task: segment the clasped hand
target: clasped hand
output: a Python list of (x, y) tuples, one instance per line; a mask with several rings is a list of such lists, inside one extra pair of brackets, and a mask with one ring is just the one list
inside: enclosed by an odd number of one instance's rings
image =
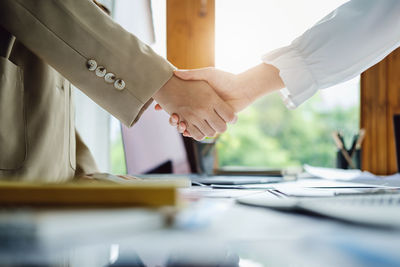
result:
[(170, 114), (178, 114), (181, 121), (185, 123), (185, 129), (188, 134), (196, 140), (202, 140), (206, 136), (211, 137), (223, 132), (227, 130), (227, 123), (234, 123), (236, 120), (236, 116), (232, 107), (220, 98), (210, 85), (203, 81), (186, 81), (174, 76), (153, 96), (153, 97), (160, 107)]
[(237, 120), (235, 113), (241, 111), (263, 95), (275, 91), (284, 87), (284, 83), (279, 75), (279, 70), (275, 67), (271, 65), (262, 63), (244, 72), (237, 75), (213, 68), (208, 68), (184, 71), (175, 71), (175, 77), (170, 80), (182, 83), (186, 82), (187, 90), (182, 92), (179, 86), (168, 89), (174, 94), (170, 95), (164, 93), (164, 97), (170, 99), (170, 104), (159, 102), (164, 99), (155, 99), (158, 103), (155, 107), (156, 110), (165, 109), (170, 115), (170, 124), (177, 127), (179, 132), (185, 136), (200, 140), (206, 136), (213, 136), (217, 133), (223, 133), (226, 129), (226, 123), (233, 123)]

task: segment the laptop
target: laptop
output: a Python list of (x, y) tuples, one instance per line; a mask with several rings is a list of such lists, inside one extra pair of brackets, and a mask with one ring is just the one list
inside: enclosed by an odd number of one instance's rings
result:
[(281, 182), (283, 181), (283, 175), (286, 174), (284, 170), (280, 169), (255, 168), (245, 167), (223, 167), (215, 170), (211, 173), (203, 172), (199, 174), (191, 175), (191, 179), (194, 184), (203, 185), (235, 185), (258, 184), (265, 184)]
[(191, 175), (190, 177), (193, 185), (236, 185), (257, 184), (265, 184), (281, 182), (283, 178), (280, 176), (247, 176), (225, 175)]

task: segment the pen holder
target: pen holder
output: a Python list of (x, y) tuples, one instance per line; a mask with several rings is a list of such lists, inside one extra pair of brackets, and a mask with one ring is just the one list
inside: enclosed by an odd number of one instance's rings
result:
[[(342, 169), (351, 169), (351, 166), (350, 166), (340, 150), (337, 151), (336, 162), (336, 167)], [(354, 165), (357, 169), (361, 169), (361, 149), (356, 149), (358, 150), (355, 150), (351, 158)], [(351, 150), (349, 150), (347, 151), (349, 155), (351, 154)]]

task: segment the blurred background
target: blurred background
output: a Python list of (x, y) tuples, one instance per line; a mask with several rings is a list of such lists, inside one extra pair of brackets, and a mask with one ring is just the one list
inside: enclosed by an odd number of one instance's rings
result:
[[(359, 130), (360, 104), (360, 78), (358, 77), (341, 85), (321, 91), (296, 110), (287, 110), (277, 93), (263, 98), (239, 114), (239, 121), (220, 137), (217, 144), (218, 166), (253, 166), (275, 168), (301, 165), (305, 163), (321, 166), (333, 167), (335, 163), (336, 149), (331, 138), (331, 132), (335, 130), (341, 131), (349, 143), (352, 135)], [(215, 64), (217, 68), (236, 73), (243, 71), (261, 62), (260, 57), (271, 50), (287, 45), (294, 39), (332, 10), (346, 1), (342, 0), (305, 0), (301, 1), (283, 0), (278, 1), (268, 0), (215, 0)], [(75, 89), (76, 107), (76, 125), (83, 138), (93, 152), (101, 171), (122, 174), (127, 173), (120, 123), (79, 91)], [(111, 11), (114, 19), (149, 45), (162, 56), (166, 58), (166, 0), (117, 0), (102, 1)], [(167, 123), (168, 117), (164, 112), (157, 114), (150, 108), (143, 117), (140, 124), (134, 126), (137, 138), (141, 138), (139, 128), (145, 129), (149, 133), (149, 125), (156, 115), (158, 124), (157, 132), (161, 128), (169, 132), (167, 141), (181, 142), (179, 135)], [(147, 165), (139, 162), (137, 169), (132, 171), (139, 173), (146, 171)], [(180, 173), (189, 172), (188, 168), (180, 165)], [(181, 161), (186, 155), (181, 154), (176, 160)], [(167, 149), (160, 145), (159, 150)], [(154, 147), (152, 153), (158, 153)]]

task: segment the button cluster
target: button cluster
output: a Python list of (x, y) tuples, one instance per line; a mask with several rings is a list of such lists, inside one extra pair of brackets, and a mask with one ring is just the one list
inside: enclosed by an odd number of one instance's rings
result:
[(124, 89), (126, 84), (124, 80), (117, 78), (116, 79), (116, 75), (110, 72), (107, 72), (107, 69), (103, 66), (99, 66), (95, 60), (90, 58), (87, 62), (87, 69), (92, 72), (94, 72), (96, 76), (102, 78), (104, 77), (105, 82), (111, 84), (113, 84), (115, 89), (120, 90), (120, 91)]

